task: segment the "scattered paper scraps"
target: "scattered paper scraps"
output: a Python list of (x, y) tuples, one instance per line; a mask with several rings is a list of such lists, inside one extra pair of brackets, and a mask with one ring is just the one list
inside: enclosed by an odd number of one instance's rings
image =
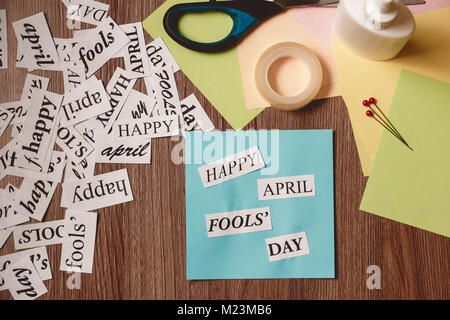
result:
[[(80, 21), (96, 25), (93, 29), (73, 30), (73, 38), (53, 38), (44, 13), (39, 13), (12, 23), (17, 40), (16, 67), (27, 68), (29, 72), (36, 70), (61, 71), (64, 95), (48, 91), (50, 78), (27, 73), (19, 101), (0, 102), (0, 136), (11, 126), (11, 140), (0, 149), (0, 180), (8, 175), (23, 178), (20, 188), (10, 185), (0, 191), (0, 249), (12, 234), (15, 250), (22, 250), (10, 255), (0, 256), (0, 290), (9, 289), (15, 299), (34, 299), (48, 291), (42, 281), (53, 278), (45, 245), (62, 244), (60, 271), (92, 273), (98, 214), (88, 211), (129, 202), (134, 200), (127, 169), (95, 175), (95, 163), (151, 164), (152, 139), (178, 135), (185, 130), (209, 131), (215, 128), (194, 94), (186, 98), (182, 108), (174, 73), (181, 70), (161, 37), (146, 45), (141, 22), (119, 25), (108, 15), (109, 5), (94, 0), (61, 0), (67, 8), (68, 22), (75, 26)], [(244, 231), (228, 230), (229, 234), (268, 230), (271, 226), (270, 208), (248, 209), (238, 217), (232, 217), (230, 228)], [(68, 209), (64, 220), (46, 221), (46, 215), (59, 183), (62, 183), (61, 206)], [(113, 57), (124, 59), (125, 70), (117, 67), (106, 87), (103, 79), (99, 80), (94, 74)], [(7, 68), (6, 12), (0, 9), (0, 68)], [(133, 89), (138, 78), (144, 79), (147, 95)], [(220, 222), (218, 234), (223, 231), (224, 222)], [(241, 227), (237, 224), (241, 219), (246, 219)], [(220, 218), (229, 219), (230, 214)], [(40, 222), (27, 224), (31, 220)]]
[(66, 4), (67, 8), (67, 18), (73, 20), (79, 21), (94, 25), (97, 25), (104, 21), (108, 17), (109, 5), (104, 3), (92, 0), (71, 0)]
[(168, 66), (172, 68), (173, 73), (179, 72), (180, 68), (161, 37), (160, 37), (149, 43), (146, 47), (147, 56), (150, 62), (150, 66), (156, 68)]
[(38, 180), (28, 178), (24, 178), (20, 189), (15, 197), (13, 207), (19, 214), (32, 218), (38, 221), (42, 221), (56, 189), (57, 183), (48, 181)]
[(94, 152), (94, 147), (72, 126), (70, 127), (61, 127), (58, 129), (56, 141), (57, 145), (66, 153), (69, 160), (73, 162), (77, 165), (90, 154)]
[(147, 77), (151, 76), (150, 72), (150, 68), (149, 61), (146, 54), (146, 49), (143, 30), (142, 23), (138, 22), (139, 23), (134, 23), (122, 25), (119, 26), (126, 34), (130, 41), (121, 52), (121, 54), (125, 61), (125, 67), (132, 79)]
[(11, 294), (15, 300), (33, 300), (48, 292), (34, 265), (28, 257), (25, 257), (6, 269), (4, 272), (4, 278), (7, 286)]
[(148, 119), (152, 113), (155, 106), (154, 99), (151, 97), (133, 89), (130, 93), (123, 106), (118, 119), (123, 120), (139, 119), (143, 118)]
[(315, 190), (314, 175), (303, 175), (299, 176), (281, 177), (263, 179), (258, 179), (258, 200), (265, 200), (282, 199), (300, 197), (306, 197), (315, 196)]
[(113, 128), (112, 133), (115, 140), (129, 140), (134, 138), (139, 139), (155, 138), (162, 137), (175, 136), (179, 135), (179, 127), (178, 116), (169, 116), (165, 117), (151, 117), (149, 118), (117, 120)]
[(62, 100), (62, 96), (48, 91), (36, 90), (33, 94), (30, 104), (34, 107), (29, 110), (22, 132), (18, 137), (17, 146), (17, 166), (27, 169), (38, 171), (43, 169), (37, 164), (42, 163), (42, 161), (53, 148), (54, 141), (53, 134), (57, 129), (57, 124), (58, 114), (60, 110)]
[(120, 28), (114, 20), (110, 17), (108, 17), (92, 31), (86, 36), (85, 40), (76, 45), (73, 50), (75, 53), (76, 61), (80, 61), (85, 68), (86, 78), (89, 78), (112, 57), (127, 44), (128, 44), (129, 40), (125, 33)]
[(194, 94), (192, 94), (181, 101), (181, 107), (182, 113), (184, 120), (184, 131), (204, 131), (206, 132), (214, 130), (215, 128), (213, 124), (198, 100)]
[(50, 79), (48, 78), (39, 76), (32, 74), (27, 74), (23, 88), (21, 97), (20, 101), (29, 100), (31, 100), (33, 93), (36, 89), (44, 90), (45, 92), (48, 88), (48, 86)]
[(126, 71), (119, 67), (117, 67), (112, 77), (107, 86), (106, 91), (110, 98), (110, 103), (112, 110), (108, 111), (103, 116), (107, 121), (105, 131), (109, 133), (114, 123), (118, 117), (124, 104), (128, 97), (137, 79), (131, 79), (131, 78)]
[(72, 161), (68, 161), (67, 166), (65, 171), (64, 182), (68, 182), (74, 180), (81, 180), (90, 177), (94, 176), (95, 166), (95, 154), (96, 153), (92, 152), (78, 164), (76, 164)]
[(198, 168), (198, 171), (205, 188), (209, 188), (210, 187), (255, 171), (265, 167), (265, 164), (259, 149), (257, 145), (247, 150), (242, 151), (220, 160), (205, 165)]
[(209, 238), (260, 231), (268, 230), (272, 230), (272, 226), (269, 207), (265, 207), (263, 208), (259, 208), (242, 210), (231, 212), (218, 213), (205, 215), (207, 231)]
[(63, 172), (66, 165), (66, 156), (64, 152), (57, 151), (53, 150), (47, 173), (29, 170), (21, 168), (9, 166), (7, 174), (13, 176), (35, 179), (36, 180), (44, 180), (59, 183), (61, 183), (62, 179)]
[(271, 262), (306, 255), (310, 253), (307, 239), (306, 232), (300, 232), (298, 233), (290, 234), (266, 239), (267, 253)]
[(126, 168), (121, 170), (107, 173), (76, 181), (76, 180), (62, 183), (62, 190), (61, 206), (65, 208), (77, 210), (93, 210), (131, 201), (133, 200), (133, 196)]
[(64, 236), (64, 226), (65, 220), (55, 220), (53, 221), (38, 223), (28, 224), (20, 226), (15, 226), (13, 230), (15, 249), (18, 250), (31, 248), (50, 245), (58, 244), (62, 243)]
[(23, 61), (27, 68), (31, 71), (38, 69), (58, 69), (59, 59), (44, 13), (40, 11), (40, 13), (12, 23), (15, 33), (19, 43), (21, 52), (24, 56)]
[(72, 272), (92, 273), (93, 260), (97, 226), (97, 213), (89, 212), (79, 212), (68, 210), (65, 217), (65, 236), (62, 245), (62, 250), (60, 262), (60, 271)]
[(8, 67), (8, 52), (7, 33), (7, 23), (6, 10), (2, 9), (0, 9), (0, 69), (7, 69)]
[(61, 119), (61, 126), (65, 127), (72, 126), (76, 124), (109, 111), (111, 107), (108, 96), (101, 80), (91, 80), (85, 82), (79, 87), (71, 91), (64, 96), (63, 109), (64, 113)]
[(157, 104), (155, 109), (157, 115), (162, 116), (167, 116), (178, 115), (180, 118), (180, 123), (183, 124), (184, 122), (182, 115), (181, 109), (181, 105), (175, 80), (173, 72), (170, 67), (164, 66), (166, 67), (151, 68), (152, 74), (152, 85), (154, 85), (155, 95)]
[(12, 120), (14, 116), (14, 113), (11, 112), (7, 109), (1, 106), (0, 107), (0, 137), (4, 132), (5, 130)]
[(116, 163), (139, 164), (151, 164), (151, 139), (133, 139), (121, 141), (116, 141), (110, 135), (100, 134), (96, 140), (95, 147), (95, 163)]
[(24, 258), (28, 258), (34, 265), (41, 279), (44, 281), (52, 279), (52, 274), (49, 262), (48, 254), (45, 246), (17, 252), (8, 255), (0, 256), (0, 291), (7, 289), (6, 281), (4, 279), (4, 271), (12, 265)]
[(8, 239), (10, 235), (12, 232), (12, 228), (6, 228), (8, 229), (4, 229), (0, 230), (0, 249), (2, 248)]

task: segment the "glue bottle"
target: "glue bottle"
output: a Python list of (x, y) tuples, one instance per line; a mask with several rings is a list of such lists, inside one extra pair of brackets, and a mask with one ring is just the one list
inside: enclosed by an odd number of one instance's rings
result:
[(333, 31), (337, 36), (349, 49), (362, 56), (372, 60), (387, 60), (395, 57), (401, 51), (413, 34), (415, 30), (415, 21), (413, 16), (409, 9), (399, 0), (341, 0), (336, 11), (333, 23)]

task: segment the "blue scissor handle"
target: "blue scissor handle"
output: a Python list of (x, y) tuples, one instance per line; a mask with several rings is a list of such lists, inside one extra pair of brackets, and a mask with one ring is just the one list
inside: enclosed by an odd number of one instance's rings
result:
[[(280, 6), (272, 2), (257, 0), (246, 0), (224, 1), (217, 2), (212, 0), (209, 2), (202, 2), (179, 4), (172, 7), (167, 11), (164, 17), (164, 28), (171, 38), (181, 45), (189, 49), (202, 52), (221, 52), (235, 47), (244, 36), (256, 26), (264, 20), (279, 13), (284, 10)], [(230, 32), (226, 37), (219, 41), (208, 43), (197, 42), (189, 39), (180, 33), (179, 28), (179, 22), (183, 15), (190, 13), (204, 13), (207, 12), (221, 12), (230, 16), (233, 21), (233, 26)]]

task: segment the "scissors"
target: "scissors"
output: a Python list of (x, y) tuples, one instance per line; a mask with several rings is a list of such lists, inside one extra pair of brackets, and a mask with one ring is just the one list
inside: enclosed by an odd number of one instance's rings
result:
[[(166, 13), (164, 17), (164, 28), (171, 38), (181, 45), (189, 49), (201, 52), (220, 52), (225, 51), (234, 47), (259, 24), (291, 7), (304, 6), (324, 6), (336, 4), (340, 1), (338, 0), (241, 0), (223, 1), (209, 0), (209, 2), (199, 2), (178, 4), (170, 8)], [(232, 18), (233, 24), (231, 31), (226, 37), (218, 41), (209, 43), (203, 43), (194, 41), (182, 35), (178, 28), (179, 22), (183, 15), (190, 13), (206, 13), (209, 12), (221, 12), (226, 14)], [(402, 0), (406, 4), (415, 4), (424, 3), (424, 1), (418, 0)]]

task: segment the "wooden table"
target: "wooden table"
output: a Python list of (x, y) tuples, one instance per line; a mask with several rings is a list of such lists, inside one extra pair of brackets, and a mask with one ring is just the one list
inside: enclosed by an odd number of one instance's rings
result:
[[(81, 290), (70, 290), (65, 286), (70, 274), (58, 271), (61, 245), (47, 246), (54, 279), (46, 282), (49, 292), (42, 299), (423, 299), (448, 299), (450, 272), (449, 262), (450, 242), (448, 238), (360, 211), (359, 207), (366, 181), (363, 176), (347, 110), (342, 99), (338, 97), (314, 102), (301, 112), (290, 113), (267, 109), (248, 125), (246, 129), (334, 129), (336, 268), (336, 279), (225, 280), (203, 281), (186, 281), (185, 218), (185, 202), (184, 165), (174, 165), (170, 159), (171, 149), (175, 143), (166, 138), (153, 140), (151, 165), (96, 164), (96, 174), (127, 168), (135, 197), (133, 202), (98, 210), (99, 220), (93, 274), (81, 274)], [(17, 44), (11, 23), (44, 10), (54, 37), (70, 38), (72, 33), (66, 28), (65, 7), (59, 0), (0, 0), (0, 7), (8, 11), (9, 70), (0, 70), (0, 102), (19, 100), (27, 70), (15, 68), (14, 60)], [(161, 4), (164, 0), (101, 0), (110, 4), (110, 15), (120, 24), (142, 21)], [(180, 71), (176, 76), (181, 99), (194, 92), (217, 128), (222, 130), (231, 129), (229, 125)], [(371, 265), (379, 265), (382, 273), (382, 290), (368, 290), (366, 268)], [(46, 215), (45, 221), (62, 219), (65, 211), (60, 207), (61, 189), (59, 185)], [(38, 71), (34, 74), (50, 77), (49, 91), (63, 93), (62, 73)], [(125, 67), (121, 59), (113, 59), (96, 74), (106, 84), (117, 66)], [(0, 253), (2, 255), (14, 252), (12, 235)], [(0, 187), (5, 187), (9, 181), (19, 187), (22, 179), (7, 177), (0, 182)], [(10, 139), (9, 128), (0, 139), (1, 147)], [(145, 93), (144, 82), (139, 80), (134, 88)], [(7, 290), (0, 293), (0, 299), (11, 299)], [(151, 38), (146, 34), (147, 42)]]

